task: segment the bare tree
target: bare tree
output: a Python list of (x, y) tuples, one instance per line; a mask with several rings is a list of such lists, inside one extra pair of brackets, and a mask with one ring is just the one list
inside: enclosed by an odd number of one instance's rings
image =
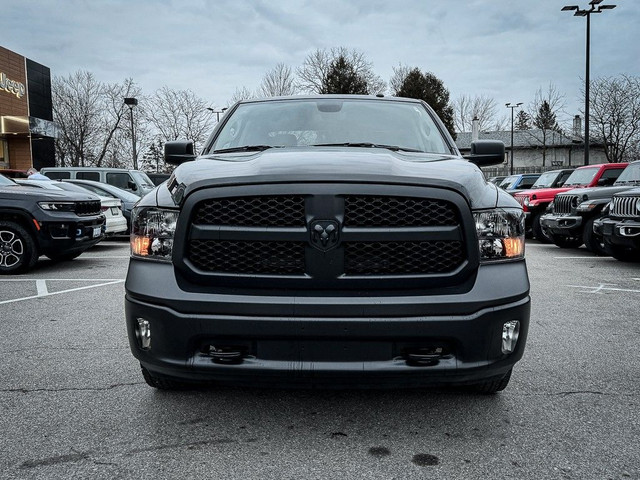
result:
[[(56, 151), (59, 165), (79, 166), (102, 165), (110, 154), (110, 150), (120, 134), (127, 108), (123, 104), (123, 97), (139, 95), (140, 90), (131, 79), (127, 79), (120, 84), (102, 84), (88, 71), (79, 71), (66, 77), (53, 77), (52, 87), (54, 119), (60, 126), (61, 136), (56, 142)], [(125, 162), (124, 155), (120, 155), (119, 162)]]
[(354, 49), (349, 50), (345, 47), (334, 47), (329, 50), (325, 49), (317, 49), (306, 57), (302, 65), (297, 69), (298, 83), (298, 88), (303, 91), (310, 93), (321, 93), (324, 86), (324, 81), (329, 73), (332, 66), (341, 57), (353, 67), (354, 73), (365, 81), (367, 86), (367, 92), (371, 94), (384, 93), (386, 86), (385, 82), (377, 75), (373, 72), (373, 64), (365, 58), (364, 54)]
[(164, 141), (170, 141), (178, 139), (187, 139), (194, 142), (194, 147), (197, 151), (199, 145), (203, 144), (213, 124), (212, 112), (207, 110), (208, 102), (198, 97), (191, 90), (173, 90), (165, 86), (155, 92), (153, 96), (149, 98), (149, 108), (144, 111), (147, 120), (154, 128)]
[(602, 139), (606, 145), (605, 152), (608, 161), (614, 163), (636, 159), (640, 142), (640, 77), (634, 77), (626, 75), (601, 78), (592, 81), (590, 91), (591, 125), (590, 130), (594, 136)]
[(546, 152), (550, 136), (554, 138), (556, 133), (561, 133), (561, 129), (557, 121), (557, 115), (564, 112), (565, 104), (565, 99), (564, 95), (559, 93), (555, 85), (550, 83), (546, 90), (541, 87), (536, 92), (533, 100), (528, 107), (528, 113), (532, 119), (533, 129), (526, 131), (531, 139), (530, 144), (533, 146), (540, 146), (542, 149), (542, 166), (546, 166)]
[(258, 90), (261, 96), (266, 97), (294, 95), (296, 92), (295, 77), (291, 68), (282, 63), (279, 63), (271, 70), (265, 74)]
[(454, 124), (457, 132), (471, 132), (474, 118), (478, 120), (479, 131), (492, 131), (505, 130), (507, 123), (506, 116), (498, 117), (498, 107), (496, 101), (492, 98), (485, 95), (477, 95), (473, 97), (469, 95), (461, 95), (453, 102), (454, 114)]
[(247, 87), (243, 86), (241, 87), (237, 87), (228, 103), (228, 106), (232, 105), (237, 102), (243, 100), (252, 98), (257, 96), (251, 92)]

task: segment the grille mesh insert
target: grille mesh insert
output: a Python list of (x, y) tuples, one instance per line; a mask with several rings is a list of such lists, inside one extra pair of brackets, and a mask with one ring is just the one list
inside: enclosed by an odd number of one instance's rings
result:
[(298, 275), (304, 274), (305, 268), (304, 256), (305, 252), (305, 244), (301, 242), (233, 241), (192, 240), (189, 245), (188, 259), (198, 268), (207, 272), (251, 274)]
[(400, 227), (423, 226), (443, 226), (458, 225), (458, 220), (455, 207), (448, 202), (440, 200), (406, 197), (378, 196), (345, 196), (345, 226), (354, 227)]
[(350, 275), (390, 275), (447, 273), (452, 271), (462, 264), (465, 258), (462, 243), (458, 241), (436, 241), (410, 242), (351, 242), (345, 244), (345, 274)]
[(298, 195), (296, 196), (261, 196), (220, 198), (205, 200), (197, 205), (193, 218), (193, 223), (203, 225), (244, 226), (255, 227), (266, 227), (271, 226), (288, 227), (305, 226), (304, 196)]

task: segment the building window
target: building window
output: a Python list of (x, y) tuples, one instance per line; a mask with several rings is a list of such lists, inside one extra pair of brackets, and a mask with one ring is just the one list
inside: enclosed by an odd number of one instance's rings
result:
[(7, 168), (8, 168), (9, 164), (8, 152), (8, 148), (6, 140), (2, 139), (0, 139), (0, 166)]

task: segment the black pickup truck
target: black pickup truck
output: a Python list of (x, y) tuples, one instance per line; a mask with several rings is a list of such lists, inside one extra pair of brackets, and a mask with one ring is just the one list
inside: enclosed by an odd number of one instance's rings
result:
[(22, 186), (0, 174), (0, 274), (8, 274), (21, 273), (35, 266), (40, 255), (45, 255), (54, 260), (66, 260), (74, 258), (104, 238), (103, 228), (105, 218), (101, 212), (100, 198), (90, 193), (85, 194), (61, 191), (57, 192)]
[(230, 107), (196, 161), (191, 141), (166, 144), (165, 160), (179, 165), (168, 181), (142, 199), (132, 214), (132, 253), (125, 286), (126, 320), (131, 350), (141, 364), (145, 381), (155, 388), (182, 388), (190, 382), (228, 382), (236, 384), (306, 384), (336, 386), (418, 386), (440, 384), (465, 384), (480, 392), (492, 393), (506, 388), (514, 365), (524, 353), (530, 313), (529, 283), (524, 256), (524, 217), (521, 206), (507, 193), (486, 181), (478, 165), (504, 162), (502, 142), (474, 142), (468, 161), (463, 159), (445, 128), (428, 104), (412, 99), (325, 95), (244, 101)]

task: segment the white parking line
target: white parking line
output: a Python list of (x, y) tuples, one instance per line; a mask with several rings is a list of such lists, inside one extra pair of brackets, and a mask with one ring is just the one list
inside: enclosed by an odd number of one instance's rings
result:
[(611, 257), (601, 256), (557, 256), (552, 258), (557, 259), (577, 259), (596, 260), (611, 260)]
[(82, 259), (112, 259), (110, 258), (119, 259), (130, 258), (130, 255), (124, 255), (120, 256), (112, 255), (106, 255), (102, 256), (94, 255), (91, 256), (87, 255), (83, 255), (77, 258)]
[[(124, 279), (118, 279), (101, 283), (59, 291), (53, 292), (48, 292), (46, 285), (45, 280), (36, 280), (36, 285), (38, 293), (37, 295), (19, 298), (8, 300), (0, 301), (0, 305), (17, 302), (54, 295), (73, 292), (121, 283), (125, 281)], [(77, 281), (79, 280), (61, 279), (67, 281)], [(95, 279), (85, 279), (85, 281), (95, 281)], [(1, 281), (12, 281), (10, 280), (0, 280)]]
[(607, 291), (629, 292), (634, 293), (640, 293), (640, 290), (631, 289), (613, 288), (617, 284), (600, 284), (597, 286), (590, 286), (568, 285), (564, 285), (567, 287), (574, 288), (578, 288), (585, 289), (580, 293), (590, 293), (601, 294)]

